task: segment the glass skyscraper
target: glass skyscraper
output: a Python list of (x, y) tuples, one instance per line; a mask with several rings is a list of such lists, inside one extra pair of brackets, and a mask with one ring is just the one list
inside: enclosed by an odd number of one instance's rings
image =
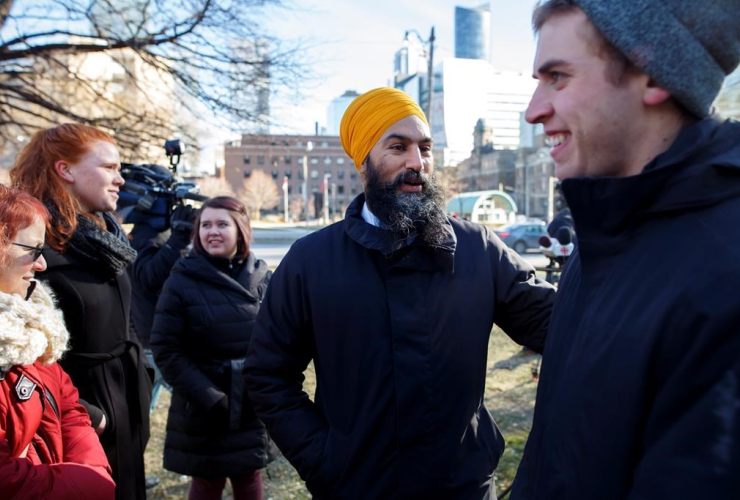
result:
[(455, 7), (455, 58), (489, 60), (489, 55), (491, 40), (490, 28), (491, 22), (491, 18), (490, 5), (487, 3), (475, 8)]

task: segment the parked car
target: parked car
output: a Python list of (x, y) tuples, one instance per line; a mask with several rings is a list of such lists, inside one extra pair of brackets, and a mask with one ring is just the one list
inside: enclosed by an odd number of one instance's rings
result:
[(546, 225), (543, 221), (542, 223), (520, 223), (503, 226), (495, 230), (498, 237), (508, 246), (521, 255), (530, 249), (535, 249), (539, 248), (539, 238), (547, 233)]

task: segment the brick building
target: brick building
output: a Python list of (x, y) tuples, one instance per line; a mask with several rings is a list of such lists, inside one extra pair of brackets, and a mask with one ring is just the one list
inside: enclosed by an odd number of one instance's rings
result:
[[(329, 209), (331, 216), (342, 216), (349, 204), (362, 190), (361, 180), (352, 160), (346, 155), (337, 136), (307, 135), (295, 135), (243, 134), (241, 140), (225, 144), (225, 158), (224, 177), (234, 190), (241, 190), (244, 180), (257, 170), (262, 170), (274, 179), (282, 198), (283, 194), (282, 184), (287, 180), (287, 185), (291, 216), (296, 218), (303, 198), (302, 191), (304, 180), (304, 156), (307, 156), (307, 191), (309, 195), (309, 212), (312, 217), (318, 217), (323, 201), (323, 184), (325, 177), (328, 179)], [(282, 212), (284, 201), (281, 200), (278, 211)], [(309, 152), (309, 141), (312, 148)]]

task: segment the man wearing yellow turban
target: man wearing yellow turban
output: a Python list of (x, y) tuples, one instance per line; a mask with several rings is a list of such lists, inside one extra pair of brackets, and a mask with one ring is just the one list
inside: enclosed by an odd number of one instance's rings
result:
[[(483, 402), (489, 334), (495, 321), (518, 343), (542, 352), (555, 290), (535, 277), (534, 270), (484, 226), (446, 217), (443, 208), (443, 192), (435, 183), (431, 133), (423, 112), (409, 96), (397, 89), (379, 88), (363, 94), (350, 104), (341, 123), (341, 142), (361, 174), (365, 191), (351, 203), (344, 220), (297, 241), (275, 271), (254, 328), (245, 370), (251, 401), (275, 442), (300, 474), (315, 499), (495, 499), (492, 475), (504, 448), (504, 441)], [(302, 390), (303, 372), (312, 360), (316, 371), (317, 390), (313, 401)]]

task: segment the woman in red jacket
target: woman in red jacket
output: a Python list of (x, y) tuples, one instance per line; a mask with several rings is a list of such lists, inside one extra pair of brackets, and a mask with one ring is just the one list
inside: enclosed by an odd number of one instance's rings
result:
[(57, 363), (67, 347), (68, 335), (61, 312), (55, 306), (51, 294), (33, 279), (35, 272), (45, 270), (46, 263), (42, 255), (48, 212), (40, 202), (28, 194), (0, 185), (0, 499), (42, 499), (107, 500), (115, 497), (115, 485), (111, 477), (108, 462), (86, 411), (78, 402), (79, 396), (69, 377)]

